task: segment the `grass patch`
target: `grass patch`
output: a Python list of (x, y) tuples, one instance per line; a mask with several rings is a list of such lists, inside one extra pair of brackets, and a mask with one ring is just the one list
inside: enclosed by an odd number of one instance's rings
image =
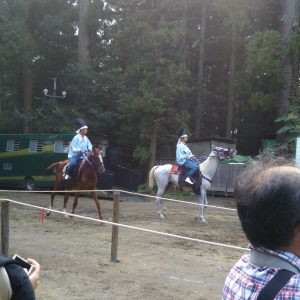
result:
[[(188, 190), (184, 190), (183, 192), (180, 191), (178, 187), (174, 188), (172, 188), (167, 191), (164, 195), (163, 197), (168, 198), (170, 198), (178, 200), (184, 200), (186, 201), (191, 200), (198, 199), (198, 196), (193, 193), (193, 192)], [(138, 187), (137, 193), (145, 194), (149, 194), (146, 190), (146, 186), (147, 185), (143, 184)], [(153, 190), (152, 194), (155, 195), (157, 191), (157, 187), (156, 186)]]

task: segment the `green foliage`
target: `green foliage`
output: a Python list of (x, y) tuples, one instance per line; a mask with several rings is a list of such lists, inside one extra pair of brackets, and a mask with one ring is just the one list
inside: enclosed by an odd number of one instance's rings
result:
[[(106, 134), (112, 146), (119, 146), (125, 155), (122, 164), (145, 171), (152, 154), (150, 146), (154, 139), (158, 146), (163, 143), (175, 143), (179, 127), (189, 128), (193, 136), (195, 120), (199, 117), (195, 107), (197, 93), (201, 91), (202, 125), (201, 137), (214, 136), (224, 136), (228, 101), (228, 90), (230, 73), (232, 29), (236, 27), (236, 77), (234, 81), (234, 108), (233, 123), (241, 133), (240, 142), (254, 149), (264, 131), (275, 131), (275, 126), (277, 98), (283, 85), (282, 61), (288, 55), (292, 55), (294, 66), (299, 65), (299, 34), (296, 28), (290, 39), (288, 47), (282, 43), (282, 38), (278, 31), (281, 25), (281, 2), (272, 0), (183, 0), (126, 0), (90, 1), (88, 15), (86, 19), (90, 43), (89, 47), (90, 63), (83, 68), (78, 66), (78, 47), (79, 1), (43, 0), (0, 1), (0, 131), (5, 132), (23, 132), (24, 124), (31, 123), (33, 132), (73, 132), (73, 119), (79, 115), (87, 120), (92, 134)], [(299, 75), (298, 70), (292, 74), (295, 82), (292, 96), (295, 106), (288, 116), (280, 121), (285, 123), (281, 131), (292, 137), (298, 133), (298, 110), (299, 88), (297, 84)], [(32, 113), (27, 112), (23, 98), (24, 92), (23, 80), (24, 70), (30, 70), (32, 74), (32, 86), (25, 86), (32, 94)], [(68, 96), (63, 100), (51, 100), (43, 96), (42, 90), (47, 87), (51, 93), (53, 76), (58, 79), (57, 94), (66, 89)], [(199, 51), (204, 42), (204, 53), (203, 80), (199, 83)], [(200, 40), (202, 21), (205, 21), (206, 31), (204, 41)], [(201, 19), (205, 7), (206, 19)]]
[[(188, 190), (181, 191), (177, 188), (174, 187), (174, 189), (171, 189), (167, 191), (164, 195), (164, 197), (172, 199), (183, 200), (188, 201), (193, 200), (197, 200), (198, 196), (193, 193), (192, 191)], [(148, 194), (148, 192), (145, 184), (141, 184), (140, 186), (139, 184), (138, 191), (136, 192), (143, 194)]]
[(277, 132), (280, 134), (284, 134), (286, 143), (287, 143), (292, 150), (295, 150), (295, 146), (296, 138), (300, 136), (300, 106), (298, 105), (292, 105), (289, 112), (286, 116), (276, 119), (276, 122), (283, 124), (283, 125)]
[(251, 95), (249, 101), (253, 109), (260, 109), (263, 111), (269, 111), (273, 109), (274, 105), (276, 105), (277, 96), (283, 85), (283, 75), (282, 73), (283, 67), (284, 49), (280, 34), (276, 31), (272, 30), (268, 30), (263, 32), (259, 32), (248, 38), (246, 46), (246, 63), (247, 67), (246, 71), (252, 86), (252, 90), (254, 90)]
[(288, 48), (289, 50), (292, 54), (297, 53), (299, 53), (300, 43), (300, 37), (298, 29), (297, 31), (293, 32), (289, 40), (289, 48)]
[[(111, 32), (111, 40), (110, 51), (122, 68), (122, 75), (123, 88), (120, 93), (117, 103), (119, 119), (122, 124), (119, 134), (119, 144), (130, 153), (131, 152), (134, 159), (138, 161), (139, 166), (145, 166), (149, 157), (149, 146), (154, 127), (158, 126), (160, 134), (163, 128), (173, 127), (175, 136), (181, 121), (187, 117), (190, 106), (188, 102), (182, 103), (182, 99), (191, 91), (191, 75), (188, 69), (180, 63), (179, 47), (181, 39), (179, 23), (173, 20), (168, 20), (162, 17), (167, 2), (157, 4), (154, 11), (150, 9), (149, 13), (143, 10), (147, 8), (147, 4), (140, 6), (141, 14), (137, 13), (136, 10), (130, 11), (124, 10), (124, 14)], [(160, 142), (163, 135), (159, 134), (157, 137)]]
[(265, 93), (261, 91), (258, 91), (254, 93), (250, 96), (249, 103), (254, 111), (256, 109), (261, 109), (261, 111), (266, 112), (267, 112), (271, 109), (276, 105), (278, 95), (274, 93), (265, 94)]
[(263, 32), (259, 32), (250, 37), (246, 45), (246, 58), (247, 70), (250, 77), (258, 78), (263, 77), (273, 77), (279, 81), (282, 77), (282, 62), (284, 50), (280, 34), (276, 31), (272, 30), (268, 30)]
[(150, 156), (149, 149), (145, 148), (146, 147), (137, 146), (134, 150), (133, 154), (133, 158), (137, 160), (139, 162), (140, 166), (147, 166), (148, 161)]

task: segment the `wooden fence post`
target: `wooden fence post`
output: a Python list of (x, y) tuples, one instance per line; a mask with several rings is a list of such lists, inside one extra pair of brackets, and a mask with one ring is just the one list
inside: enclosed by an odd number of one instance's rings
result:
[[(111, 262), (118, 262), (117, 256), (118, 246), (118, 231), (119, 227), (115, 225), (113, 225), (112, 228), (112, 234), (111, 253)], [(112, 222), (114, 223), (118, 223), (119, 219), (119, 210), (120, 196), (120, 192), (118, 191), (114, 191), (113, 194), (113, 218)]]
[(8, 256), (9, 248), (9, 202), (7, 201), (1, 201), (1, 255), (6, 256)]

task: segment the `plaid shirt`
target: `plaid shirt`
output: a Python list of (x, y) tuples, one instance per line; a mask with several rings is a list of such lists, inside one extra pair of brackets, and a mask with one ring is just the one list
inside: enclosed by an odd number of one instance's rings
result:
[[(223, 295), (222, 300), (256, 300), (260, 292), (271, 279), (272, 279), (279, 269), (277, 269), (266, 267), (260, 267), (253, 264), (249, 261), (249, 254), (241, 257), (239, 261), (236, 263), (227, 276), (223, 290)], [(286, 285), (282, 288), (274, 299), (277, 300), (293, 300), (300, 299), (300, 274), (295, 274), (290, 279)], [(300, 258), (290, 252), (263, 250), (280, 257), (292, 264), (297, 268), (300, 268)]]

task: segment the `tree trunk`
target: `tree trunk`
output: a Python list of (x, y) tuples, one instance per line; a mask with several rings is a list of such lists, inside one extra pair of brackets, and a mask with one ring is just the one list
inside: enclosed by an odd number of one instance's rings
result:
[(187, 66), (187, 47), (186, 40), (187, 22), (187, 8), (188, 4), (187, 1), (189, 0), (183, 0), (184, 9), (183, 12), (182, 30), (182, 40), (181, 44), (182, 52), (182, 59), (183, 65)]
[(23, 107), (25, 115), (24, 126), (24, 133), (30, 133), (32, 129), (30, 123), (30, 122), (32, 118), (32, 98), (33, 78), (32, 71), (29, 66), (24, 66), (22, 77), (22, 97)]
[[(283, 88), (280, 92), (278, 107), (278, 117), (284, 116), (288, 112), (289, 106), (289, 98), (291, 86), (292, 74), (291, 61), (291, 57), (289, 53), (285, 59), (283, 64), (284, 84)], [(282, 38), (285, 45), (288, 46), (288, 42), (290, 37), (291, 37), (293, 25), (293, 21), (296, 4), (297, 0), (282, 0), (282, 10), (283, 14), (281, 30)]]
[[(201, 120), (203, 113), (204, 109), (203, 104), (204, 106), (203, 99), (203, 90), (204, 68), (204, 62), (205, 56), (204, 58), (205, 50), (205, 44), (206, 22), (206, 5), (204, 4), (203, 6), (201, 18), (200, 37), (199, 53), (198, 68), (198, 81), (199, 89), (197, 93), (196, 103), (195, 118), (195, 137), (198, 138), (200, 137), (201, 127)], [(201, 87), (199, 86), (202, 85)]]
[[(149, 152), (150, 150), (150, 155), (148, 167), (148, 176), (150, 171), (155, 164), (156, 153), (157, 143), (157, 135), (159, 127), (158, 122), (155, 122), (152, 131), (150, 141), (150, 147)], [(146, 189), (148, 192), (149, 186), (149, 176), (148, 177), (147, 175), (147, 180)]]
[(236, 22), (234, 21), (232, 25), (232, 34), (231, 45), (230, 66), (229, 88), (228, 99), (227, 111), (226, 122), (226, 138), (231, 138), (231, 133), (233, 120), (234, 102), (235, 87), (234, 86), (236, 70), (236, 51), (237, 33)]
[(86, 68), (89, 64), (89, 51), (90, 39), (87, 24), (87, 16), (89, 5), (89, 1), (91, 0), (80, 0), (79, 15), (79, 29), (78, 46), (79, 64), (81, 68)]
[(295, 104), (299, 101), (298, 100), (297, 94), (298, 94), (300, 70), (299, 65), (300, 60), (299, 59), (299, 49), (294, 49), (292, 54), (291, 61), (292, 76), (291, 81), (291, 85), (290, 100), (290, 104)]
[(4, 94), (2, 90), (3, 86), (2, 85), (2, 78), (0, 81), (0, 115), (3, 111), (3, 98), (4, 98), (3, 96)]

